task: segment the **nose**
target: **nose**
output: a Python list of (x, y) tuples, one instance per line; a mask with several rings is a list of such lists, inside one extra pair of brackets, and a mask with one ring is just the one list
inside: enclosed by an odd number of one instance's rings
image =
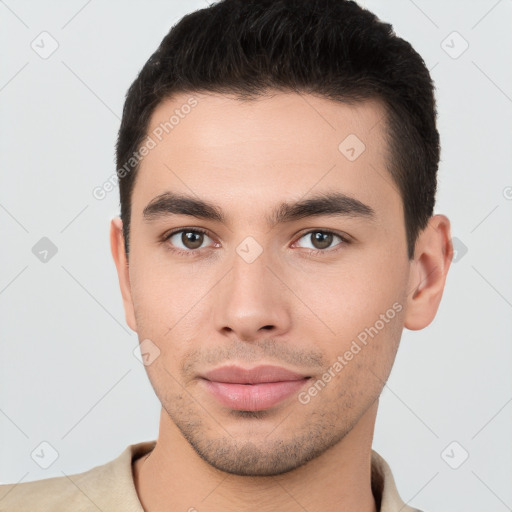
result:
[(214, 316), (217, 329), (224, 334), (228, 334), (239, 340), (248, 341), (253, 341), (270, 336), (274, 337), (289, 330), (291, 322), (291, 317), (284, 285), (276, 275), (276, 269), (272, 264), (272, 271), (268, 266), (271, 262), (264, 251), (257, 259), (249, 263), (235, 253), (231, 260), (232, 266), (231, 270), (219, 284), (216, 291)]

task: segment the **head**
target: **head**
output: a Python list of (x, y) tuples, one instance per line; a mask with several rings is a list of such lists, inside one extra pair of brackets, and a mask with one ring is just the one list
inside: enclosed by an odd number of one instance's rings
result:
[[(128, 90), (117, 145), (117, 159), (122, 217), (111, 222), (111, 245), (118, 272), (128, 324), (157, 356), (145, 368), (169, 419), (203, 459), (219, 469), (238, 474), (267, 475), (289, 471), (325, 453), (332, 446), (346, 438), (377, 401), (392, 366), (403, 328), (420, 329), (432, 322), (439, 304), (451, 258), (449, 220), (434, 213), (439, 144), (432, 80), (421, 57), (385, 23), (353, 2), (340, 0), (225, 0), (186, 16), (168, 33)], [(264, 364), (278, 365), (310, 377), (309, 384), (296, 395), (268, 409), (256, 411), (233, 410), (215, 402), (204, 388), (204, 373), (225, 363), (249, 367)]]

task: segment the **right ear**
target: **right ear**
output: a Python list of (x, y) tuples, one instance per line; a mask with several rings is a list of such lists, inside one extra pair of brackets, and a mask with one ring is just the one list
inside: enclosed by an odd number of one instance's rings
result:
[(110, 234), (110, 242), (112, 255), (117, 269), (118, 277), (124, 306), (126, 322), (133, 331), (137, 332), (137, 328), (134, 311), (129, 274), (129, 266), (125, 251), (124, 242), (124, 237), (122, 227), (122, 220), (118, 217), (111, 219)]

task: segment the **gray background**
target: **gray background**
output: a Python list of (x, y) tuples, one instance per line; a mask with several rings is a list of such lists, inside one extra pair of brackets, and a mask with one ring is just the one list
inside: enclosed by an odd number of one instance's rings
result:
[[(159, 406), (142, 365), (133, 353), (138, 338), (126, 325), (108, 238), (110, 218), (118, 214), (118, 188), (99, 201), (91, 193), (114, 174), (114, 145), (126, 89), (169, 29), (186, 13), (206, 6), (205, 1), (99, 1), (37, 2), (0, 0), (0, 162), (0, 224), (1, 228), (0, 279), (1, 342), (0, 349), (0, 482), (11, 483), (80, 472), (113, 459), (130, 443), (157, 438)], [(424, 58), (436, 83), (442, 148), (437, 211), (450, 217), (458, 255), (450, 270), (444, 295), (436, 320), (423, 331), (405, 331), (395, 365), (382, 395), (373, 447), (390, 462), (401, 497), (415, 507), (435, 511), (512, 510), (512, 390), (511, 353), (512, 273), (511, 269), (512, 223), (511, 127), (512, 123), (512, 1), (387, 0), (362, 3), (394, 27)], [(43, 263), (32, 251), (39, 241), (46, 236), (58, 250)], [(59, 45), (53, 55), (45, 55), (55, 42)]]

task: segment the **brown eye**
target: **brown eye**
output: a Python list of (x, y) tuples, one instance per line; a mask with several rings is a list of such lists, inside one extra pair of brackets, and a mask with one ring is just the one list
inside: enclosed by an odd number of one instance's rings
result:
[(204, 234), (195, 232), (188, 231), (186, 232), (182, 232), (181, 241), (186, 248), (192, 249), (196, 249), (201, 246), (203, 242)]
[(330, 233), (319, 232), (315, 232), (311, 234), (311, 239), (315, 248), (320, 249), (324, 249), (328, 248), (331, 244), (334, 236)]
[[(323, 251), (327, 252), (327, 249), (331, 249), (337, 245), (341, 245), (341, 243), (345, 242), (345, 239), (339, 235), (328, 231), (317, 230), (315, 231), (311, 231), (303, 235), (299, 240), (303, 239), (307, 241), (312, 245), (308, 246), (310, 247), (302, 245), (302, 247), (310, 248), (314, 251), (316, 250)], [(336, 238), (341, 242), (332, 246), (333, 242)]]
[(202, 232), (197, 230), (190, 230), (181, 230), (170, 234), (166, 239), (174, 246), (179, 250), (188, 251), (193, 251), (199, 249), (204, 243), (206, 239), (212, 241), (206, 234)]

